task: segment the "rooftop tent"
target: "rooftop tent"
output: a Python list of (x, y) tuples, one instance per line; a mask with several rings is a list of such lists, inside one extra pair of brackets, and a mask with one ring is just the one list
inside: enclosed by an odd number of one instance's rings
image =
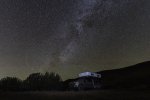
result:
[(90, 77), (88, 76), (94, 77), (101, 78), (101, 74), (99, 74), (91, 72), (82, 72), (84, 73), (80, 73), (79, 76), (80, 77), (87, 77), (85, 76)]

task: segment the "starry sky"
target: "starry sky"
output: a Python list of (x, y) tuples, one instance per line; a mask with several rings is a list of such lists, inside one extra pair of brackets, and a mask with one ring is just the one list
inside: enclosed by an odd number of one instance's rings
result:
[(7, 76), (16, 76), (23, 79), (27, 77), (30, 73), (39, 72), (46, 72), (46, 71), (59, 73), (64, 80), (70, 78), (76, 77), (80, 72), (87, 71), (92, 71), (94, 72), (103, 70), (112, 69), (123, 67), (141, 62), (150, 60), (150, 0), (0, 0), (0, 78)]

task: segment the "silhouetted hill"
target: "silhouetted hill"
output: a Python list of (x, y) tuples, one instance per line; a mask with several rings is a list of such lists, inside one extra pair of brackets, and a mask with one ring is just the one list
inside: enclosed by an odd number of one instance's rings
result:
[(97, 73), (100, 73), (102, 76), (102, 80), (103, 88), (111, 88), (118, 89), (122, 88), (129, 89), (150, 89), (150, 61), (148, 61), (146, 62), (140, 63), (138, 64), (123, 68), (111, 70), (101, 71)]
[[(143, 89), (147, 90), (150, 89), (150, 61), (146, 61), (148, 62), (144, 62), (130, 66), (118, 69), (108, 70), (100, 71), (96, 73), (100, 73), (102, 76), (101, 80), (102, 88), (103, 89)], [(76, 79), (69, 79), (63, 82), (64, 89), (66, 90), (68, 87), (70, 82), (74, 81), (79, 78), (74, 78)]]

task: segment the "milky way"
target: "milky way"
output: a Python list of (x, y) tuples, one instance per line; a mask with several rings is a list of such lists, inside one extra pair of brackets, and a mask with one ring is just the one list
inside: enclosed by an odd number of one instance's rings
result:
[(16, 76), (21, 78), (25, 78), (29, 73), (38, 72), (53, 71), (59, 73), (62, 77), (64, 79), (75, 77), (79, 72), (86, 71), (98, 71), (108, 69), (112, 69), (126, 66), (134, 64), (143, 61), (150, 60), (150, 53), (149, 55), (150, 47), (150, 27), (150, 1), (146, 0), (1, 0), (0, 3), (0, 77), (11, 76)]

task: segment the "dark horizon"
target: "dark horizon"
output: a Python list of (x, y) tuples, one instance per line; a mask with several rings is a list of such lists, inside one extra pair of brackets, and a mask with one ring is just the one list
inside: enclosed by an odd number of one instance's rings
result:
[[(124, 70), (124, 71), (127, 70), (134, 70), (135, 69), (136, 71), (137, 68), (144, 69), (144, 67), (148, 67), (149, 64), (150, 66), (150, 61), (143, 61), (145, 62), (141, 62), (134, 64), (122, 67), (123, 66), (121, 66), (117, 68), (112, 69), (100, 70), (94, 71), (92, 72), (95, 73), (99, 73), (99, 74), (107, 72), (119, 71)], [(21, 78), (16, 76), (5, 76), (1, 78), (0, 77), (0, 81), (1, 79), (10, 78), (16, 78), (23, 81), (27, 79), (30, 75), (35, 74), (39, 74), (43, 75), (47, 73), (53, 73), (55, 75), (59, 75), (61, 81), (65, 81), (64, 82), (71, 79), (75, 79), (78, 78), (80, 73), (84, 73), (82, 72), (80, 72), (75, 75), (74, 76), (76, 77), (66, 78), (68, 79), (63, 79), (63, 76), (62, 76), (58, 73), (50, 71), (45, 71), (47, 72), (37, 72), (29, 73), (25, 78)], [(91, 72), (93, 71), (88, 70), (89, 71), (83, 71), (86, 72)]]

